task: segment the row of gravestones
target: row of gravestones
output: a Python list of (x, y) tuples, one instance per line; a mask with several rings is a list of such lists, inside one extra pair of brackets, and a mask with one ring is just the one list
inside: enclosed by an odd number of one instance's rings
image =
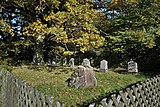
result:
[[(69, 64), (72, 69), (74, 66), (74, 58), (72, 58), (69, 60)], [(48, 65), (55, 65), (57, 63), (55, 61), (51, 61), (49, 58), (48, 63)], [(65, 66), (67, 65), (67, 58), (64, 58), (62, 62), (62, 65)]]
[[(137, 63), (132, 60), (128, 62), (128, 72), (138, 72), (138, 67)], [(108, 62), (106, 60), (102, 60), (100, 63), (100, 71), (105, 72), (107, 72), (108, 68)]]
[[(137, 63), (132, 60), (128, 62), (128, 72), (138, 72), (138, 67)], [(106, 60), (102, 60), (100, 63), (100, 71), (103, 72), (107, 72), (108, 70), (108, 62)], [(72, 69), (74, 66), (74, 58), (72, 58), (69, 60), (69, 64)], [(86, 65), (91, 65), (89, 59), (85, 58), (84, 60), (83, 58), (83, 63), (88, 64)], [(63, 60), (63, 66), (67, 65), (67, 60), (65, 57)]]
[[(94, 74), (93, 69), (93, 67), (91, 65), (89, 60), (87, 59), (83, 59), (83, 61), (81, 65), (77, 67), (79, 68), (78, 69), (77, 72), (75, 72), (71, 75), (69, 79), (66, 80), (67, 83), (68, 81), (68, 86), (72, 87), (73, 86), (77, 88), (82, 87), (95, 87), (97, 85), (97, 81)], [(138, 70), (137, 63), (132, 60), (128, 62), (128, 72), (138, 72)], [(108, 62), (106, 60), (102, 60), (100, 63), (100, 71), (105, 72), (109, 71), (108, 70)]]

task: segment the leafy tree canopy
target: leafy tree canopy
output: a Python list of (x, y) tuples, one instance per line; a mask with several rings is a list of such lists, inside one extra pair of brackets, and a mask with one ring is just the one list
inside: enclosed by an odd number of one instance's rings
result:
[[(46, 38), (49, 38), (57, 43), (64, 50), (64, 54), (72, 54), (78, 51), (84, 52), (93, 48), (97, 48), (103, 44), (104, 38), (99, 35), (99, 31), (97, 29), (93, 24), (94, 19), (100, 15), (102, 14), (96, 12), (92, 9), (92, 5), (90, 0), (86, 1), (80, 0), (81, 1), (73, 0), (67, 0), (63, 3), (59, 1), (54, 0), (54, 2), (41, 0), (41, 2), (47, 3), (51, 5), (50, 7), (54, 7), (54, 9), (48, 11), (48, 14), (43, 14), (43, 16), (39, 18), (39, 17), (32, 23), (24, 29), (24, 35), (33, 36), (37, 39), (41, 34), (42, 38), (42, 40)], [(39, 5), (34, 9), (38, 11), (39, 11), (43, 8)], [(44, 10), (47, 9), (46, 7)]]
[[(23, 40), (29, 40), (31, 42), (25, 42), (24, 46), (29, 46), (28, 43), (30, 43), (30, 45), (34, 45), (34, 46), (33, 50), (38, 52), (42, 54), (44, 51), (48, 53), (51, 52), (58, 54), (69, 55), (74, 54), (80, 52), (84, 52), (103, 45), (104, 39), (100, 34), (100, 33), (94, 24), (94, 21), (99, 20), (98, 17), (101, 16), (103, 17), (103, 14), (99, 13), (94, 10), (93, 9), (93, 2), (90, 0), (35, 0), (2, 0), (0, 3), (1, 3), (4, 10), (8, 10), (12, 9), (13, 10), (17, 9), (19, 12), (19, 16), (21, 21), (23, 21), (23, 24), (20, 24), (23, 29), (23, 31), (18, 35), (22, 35)], [(18, 41), (22, 39), (19, 38), (16, 44), (19, 43)], [(42, 48), (40, 49), (36, 49), (40, 47)], [(42, 56), (44, 55), (40, 55), (38, 56)], [(25, 24), (25, 26), (22, 25)], [(11, 23), (11, 18), (10, 21)]]
[(125, 52), (128, 48), (131, 49), (135, 49), (140, 50), (144, 48), (145, 47), (151, 48), (155, 46), (156, 44), (156, 38), (159, 37), (158, 33), (160, 25), (159, 15), (159, 11), (155, 11), (155, 10), (159, 10), (159, 2), (157, 1), (151, 1), (147, 0), (143, 1), (143, 0), (138, 3), (139, 4), (134, 5), (130, 5), (122, 6), (124, 7), (119, 9), (115, 9), (112, 11), (107, 13), (106, 15), (109, 21), (106, 26), (108, 26), (104, 29), (101, 29), (106, 32), (107, 36), (106, 34), (107, 45), (112, 46), (112, 48), (113, 50), (119, 52), (117, 51)]
[[(17, 33), (18, 36), (15, 35), (15, 28), (14, 31), (14, 38), (18, 38), (16, 43), (14, 40), (13, 44), (22, 43), (17, 41), (28, 40), (30, 42), (23, 42), (26, 44), (21, 46), (23, 47), (25, 46), (36, 52), (43, 53), (47, 56), (49, 52), (60, 55), (58, 56), (77, 54), (75, 53), (85, 52), (89, 50), (103, 46), (105, 50), (109, 50), (109, 52), (122, 53), (124, 54), (127, 53), (126, 56), (139, 57), (143, 53), (151, 49), (159, 46), (160, 26), (160, 19), (159, 14), (160, 0), (143, 0), (139, 1), (135, 0), (111, 0), (113, 1), (107, 0), (49, 0), (3, 0), (0, 1), (1, 7), (5, 10), (14, 10), (16, 9), (20, 11), (15, 17), (19, 17), (23, 24), (20, 24), (23, 29), (23, 33)], [(19, 25), (19, 23), (14, 24), (10, 23), (6, 23), (9, 21), (4, 21), (4, 18), (1, 18), (1, 32), (11, 32), (6, 30), (8, 30), (12, 27)], [(6, 11), (9, 15), (9, 20), (12, 20), (12, 15)], [(100, 50), (100, 54), (101, 53), (105, 54), (107, 52)], [(22, 39), (19, 39), (21, 35)], [(10, 25), (12, 26), (7, 29)], [(36, 54), (39, 56), (44, 56)], [(16, 45), (13, 45), (12, 48)]]

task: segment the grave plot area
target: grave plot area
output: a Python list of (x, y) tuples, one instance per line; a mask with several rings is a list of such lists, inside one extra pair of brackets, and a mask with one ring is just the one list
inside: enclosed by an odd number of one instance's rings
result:
[(69, 106), (79, 104), (88, 100), (90, 100), (99, 96), (100, 96), (105, 93), (108, 93), (114, 90), (124, 88), (129, 85), (137, 82), (146, 80), (148, 77), (138, 73), (139, 74), (130, 74), (132, 73), (126, 74), (121, 74), (108, 70), (109, 71), (105, 73), (103, 72), (95, 72), (95, 74), (97, 81), (97, 86), (93, 88), (79, 88), (79, 89), (68, 87), (66, 82), (65, 82), (75, 70), (77, 70), (77, 68), (75, 67), (76, 69), (64, 68), (58, 68), (52, 69), (52, 72), (48, 72), (47, 69), (43, 68), (44, 69), (30, 69), (30, 68), (26, 66), (22, 67), (16, 67), (12, 72), (17, 76), (22, 79), (27, 81), (30, 85), (31, 84), (37, 88), (38, 90), (43, 92), (51, 96), (54, 100), (58, 100), (61, 103), (65, 103), (65, 105)]

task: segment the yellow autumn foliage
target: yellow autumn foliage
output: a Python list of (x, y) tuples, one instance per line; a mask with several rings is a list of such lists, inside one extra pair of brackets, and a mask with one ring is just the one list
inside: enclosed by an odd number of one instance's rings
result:
[(3, 20), (0, 20), (0, 31), (4, 32), (8, 32), (9, 33), (13, 36), (14, 35), (13, 30), (10, 25), (10, 24)]
[[(65, 47), (64, 54), (72, 54), (76, 53), (73, 51), (80, 51), (84, 52), (89, 50), (91, 48), (97, 48), (103, 44), (104, 38), (100, 36), (100, 34), (98, 30), (93, 24), (93, 20), (99, 16), (99, 13), (98, 13), (92, 9), (91, 4), (85, 2), (74, 0), (68, 0), (64, 5), (64, 7), (66, 11), (61, 11), (55, 12), (51, 10), (50, 9), (50, 14), (47, 14), (43, 15), (44, 20), (47, 22), (51, 23), (52, 26), (51, 27), (47, 27), (47, 24), (46, 24), (40, 20), (36, 20), (38, 21), (32, 23), (28, 26), (24, 28), (24, 35), (37, 37), (40, 35), (44, 36), (42, 37), (45, 38), (49, 36), (49, 35), (53, 37), (57, 42), (57, 43), (61, 43), (61, 46), (64, 47)], [(74, 49), (81, 49), (79, 50), (70, 51), (67, 47), (66, 49), (66, 45), (63, 46), (63, 44), (67, 44), (67, 43), (71, 43), (75, 45), (77, 48)], [(54, 5), (54, 4), (55, 3), (51, 4)]]

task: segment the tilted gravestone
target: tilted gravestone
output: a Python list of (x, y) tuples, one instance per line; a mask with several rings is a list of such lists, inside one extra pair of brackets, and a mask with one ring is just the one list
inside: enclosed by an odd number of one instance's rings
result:
[(106, 60), (102, 60), (100, 63), (100, 71), (103, 72), (107, 72), (108, 68), (108, 62)]
[(138, 72), (138, 67), (137, 63), (132, 60), (128, 62), (128, 72)]
[(70, 67), (73, 68), (74, 68), (74, 58), (71, 58), (69, 62)]

